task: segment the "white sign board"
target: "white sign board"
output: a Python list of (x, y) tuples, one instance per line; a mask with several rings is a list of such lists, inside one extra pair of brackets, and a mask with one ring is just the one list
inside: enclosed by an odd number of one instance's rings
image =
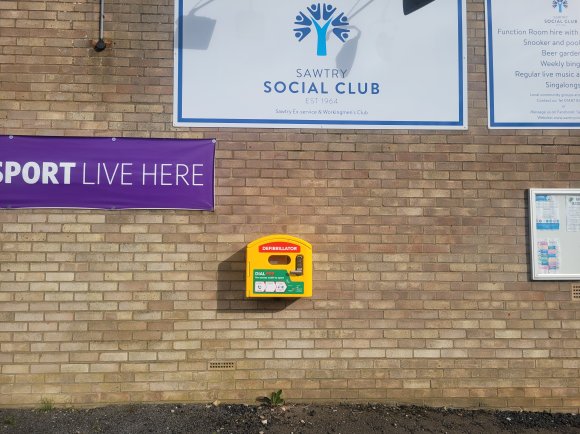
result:
[(489, 128), (580, 128), (580, 3), (576, 0), (486, 0)]
[(580, 280), (580, 189), (531, 189), (529, 197), (530, 209), (530, 227), (532, 275), (534, 280)]
[(386, 0), (377, 1), (331, 0), (327, 2), (272, 0), (175, 0), (174, 126), (241, 127), (398, 128), (465, 129), (467, 124), (466, 85), (465, 0)]

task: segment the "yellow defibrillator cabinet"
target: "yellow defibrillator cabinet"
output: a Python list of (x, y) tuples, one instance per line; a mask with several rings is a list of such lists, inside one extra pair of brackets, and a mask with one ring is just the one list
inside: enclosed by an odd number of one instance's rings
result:
[(312, 297), (312, 248), (311, 244), (301, 239), (287, 235), (272, 235), (260, 238), (248, 244), (246, 252), (246, 297), (252, 298), (257, 297)]

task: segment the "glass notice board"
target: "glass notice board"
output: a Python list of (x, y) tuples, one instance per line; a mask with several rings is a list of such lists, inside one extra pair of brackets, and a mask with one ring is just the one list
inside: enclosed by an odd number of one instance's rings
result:
[(530, 189), (529, 193), (530, 213), (530, 226), (532, 274), (533, 280), (580, 280), (580, 189)]

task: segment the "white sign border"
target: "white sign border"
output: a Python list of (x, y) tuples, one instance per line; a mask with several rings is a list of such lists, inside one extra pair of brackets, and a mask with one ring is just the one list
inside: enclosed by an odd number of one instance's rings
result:
[(217, 118), (183, 118), (183, 53), (183, 6), (184, 0), (175, 0), (174, 60), (174, 88), (173, 127), (200, 127), (285, 128), (317, 128), (340, 129), (445, 129), (468, 130), (467, 83), (467, 55), (466, 16), (466, 0), (457, 0), (458, 10), (458, 96), (459, 94), (457, 120), (447, 121), (374, 121), (352, 120), (328, 120), (324, 121), (316, 120), (290, 119), (239, 119)]

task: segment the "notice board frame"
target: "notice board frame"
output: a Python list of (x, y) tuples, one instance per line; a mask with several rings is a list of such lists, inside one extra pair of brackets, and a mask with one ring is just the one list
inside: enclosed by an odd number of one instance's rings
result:
[(580, 189), (548, 188), (534, 188), (529, 190), (529, 211), (530, 255), (532, 267), (532, 280), (565, 280), (576, 281), (580, 280)]

